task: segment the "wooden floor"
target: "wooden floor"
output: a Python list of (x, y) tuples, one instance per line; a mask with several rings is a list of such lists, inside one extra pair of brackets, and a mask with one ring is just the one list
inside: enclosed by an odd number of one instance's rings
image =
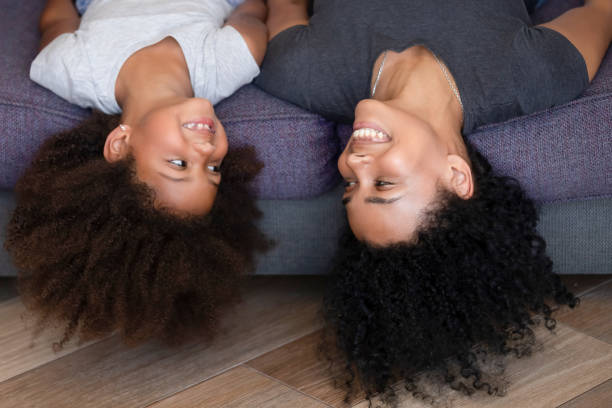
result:
[[(320, 329), (319, 305), (325, 281), (320, 277), (256, 277), (247, 289), (243, 303), (225, 318), (221, 335), (211, 344), (194, 344), (172, 349), (153, 344), (132, 348), (124, 347), (115, 336), (82, 345), (71, 344), (56, 354), (50, 346), (59, 333), (46, 331), (36, 338), (32, 338), (32, 324), (13, 288), (14, 280), (0, 278), (0, 407), (153, 407), (339, 407), (344, 393), (334, 387), (326, 365), (317, 358)], [(446, 406), (458, 407), (563, 408), (612, 408), (612, 275), (599, 276), (567, 276), (563, 279), (583, 300), (577, 310), (561, 310), (556, 316), (559, 323), (555, 333), (537, 330), (542, 347), (531, 357), (510, 361), (506, 374), (510, 384), (505, 397), (480, 396), (469, 398), (448, 392), (443, 395)], [(401, 407), (424, 407), (424, 403), (406, 395), (401, 398)], [(354, 406), (365, 408), (368, 402), (355, 400)]]

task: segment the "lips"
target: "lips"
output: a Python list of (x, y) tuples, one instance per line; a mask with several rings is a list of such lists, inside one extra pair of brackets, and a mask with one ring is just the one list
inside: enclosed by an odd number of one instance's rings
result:
[(209, 132), (214, 134), (215, 132), (214, 122), (211, 119), (205, 118), (204, 119), (200, 119), (187, 122), (183, 124), (182, 123), (182, 127), (192, 131)]
[(352, 140), (357, 143), (383, 143), (391, 141), (391, 137), (387, 134), (384, 131), (367, 127), (354, 130), (351, 136)]

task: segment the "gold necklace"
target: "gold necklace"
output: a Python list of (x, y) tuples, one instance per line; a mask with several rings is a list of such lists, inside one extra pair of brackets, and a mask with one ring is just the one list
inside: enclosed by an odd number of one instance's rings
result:
[[(433, 56), (442, 71), (451, 90), (455, 96), (460, 106), (463, 112), (463, 104), (459, 93), (457, 87), (453, 83), (444, 64), (440, 61), (436, 54), (432, 53)], [(371, 93), (371, 99), (375, 96), (376, 89), (380, 79), (388, 52), (388, 50), (386, 50), (383, 55), (382, 61), (377, 74)]]
[(449, 85), (449, 86), (457, 99), (460, 105), (462, 112), (463, 110), (463, 104), (459, 94), (458, 90), (451, 80), (447, 70), (445, 66), (433, 52), (432, 54), (440, 67)]
[(381, 75), (385, 62), (387, 56), (388, 50), (385, 50), (383, 56), (380, 68), (379, 68), (376, 79), (371, 92), (371, 98), (373, 98), (375, 94), (376, 89), (381, 76)]

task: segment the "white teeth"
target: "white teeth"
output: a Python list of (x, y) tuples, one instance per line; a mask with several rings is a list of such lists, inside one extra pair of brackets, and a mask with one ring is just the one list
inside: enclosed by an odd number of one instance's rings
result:
[(202, 123), (198, 123), (188, 122), (190, 123), (186, 123), (182, 126), (184, 127), (191, 130), (207, 130), (212, 132), (212, 127), (206, 124)]
[(384, 132), (373, 129), (367, 128), (360, 128), (362, 129), (355, 130), (352, 134), (352, 138), (361, 141), (376, 141), (378, 142), (388, 140), (389, 138)]

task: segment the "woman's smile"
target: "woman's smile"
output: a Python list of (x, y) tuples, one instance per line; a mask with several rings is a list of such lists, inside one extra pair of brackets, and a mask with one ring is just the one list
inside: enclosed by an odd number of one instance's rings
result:
[(389, 135), (382, 131), (370, 128), (361, 128), (353, 131), (351, 138), (354, 143), (383, 143), (390, 142), (391, 138)]

